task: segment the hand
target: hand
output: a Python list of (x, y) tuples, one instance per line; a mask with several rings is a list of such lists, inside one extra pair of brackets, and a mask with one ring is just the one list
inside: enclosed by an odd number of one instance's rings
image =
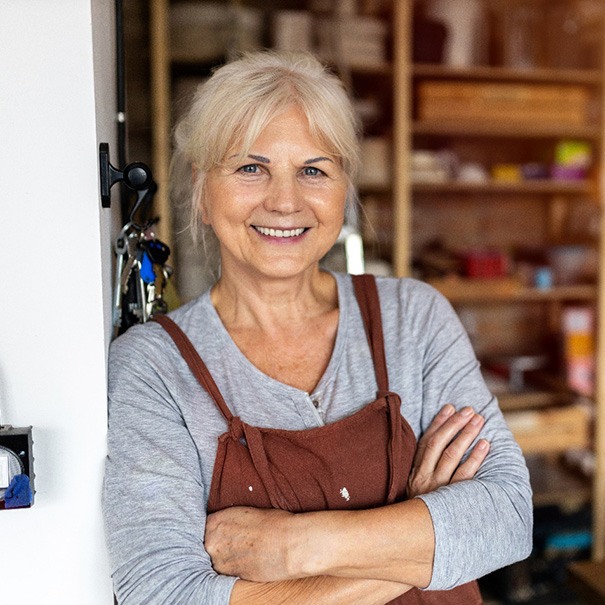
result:
[(262, 509), (247, 507), (232, 507), (209, 515), (206, 522), (205, 547), (212, 560), (213, 568), (219, 573), (257, 582), (266, 582), (291, 579), (288, 568), (288, 521), (293, 518), (293, 514), (282, 510)]
[(418, 443), (413, 465), (408, 482), (408, 494), (409, 498), (435, 490), (442, 486), (473, 478), (489, 451), (489, 443), (484, 439), (479, 440), (466, 460), (461, 464), (462, 458), (483, 427), (484, 419), (468, 406), (456, 413), (454, 406), (448, 404), (442, 408)]

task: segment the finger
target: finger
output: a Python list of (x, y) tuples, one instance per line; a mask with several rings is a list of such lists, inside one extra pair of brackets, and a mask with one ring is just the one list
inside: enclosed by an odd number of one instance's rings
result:
[(453, 416), (456, 411), (455, 407), (451, 404), (445, 404), (441, 409), (435, 417), (424, 434), (429, 435), (433, 434), (437, 430), (452, 416)]
[(484, 439), (481, 439), (472, 450), (467, 460), (458, 467), (452, 478), (451, 482), (455, 482), (459, 481), (468, 480), (473, 478), (488, 454), (490, 449), (490, 445), (488, 441)]
[(461, 410), (450, 417), (431, 435), (424, 441), (422, 449), (418, 453), (417, 459), (415, 461), (417, 468), (423, 472), (433, 472), (437, 466), (445, 450), (452, 441), (471, 421), (475, 415), (474, 411), (470, 407), (466, 407)]
[(450, 481), (453, 475), (456, 471), (469, 448), (479, 434), (484, 424), (484, 420), (482, 416), (474, 414), (463, 428), (445, 449), (436, 467), (435, 474), (438, 481)]
[(454, 406), (446, 403), (435, 417), (425, 432), (419, 440), (415, 456), (415, 464), (421, 460), (424, 454), (424, 450), (426, 449), (426, 444), (431, 437), (455, 412)]

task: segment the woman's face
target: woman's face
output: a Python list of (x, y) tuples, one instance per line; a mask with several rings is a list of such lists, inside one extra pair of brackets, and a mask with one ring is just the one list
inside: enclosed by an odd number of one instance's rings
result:
[(227, 157), (223, 165), (207, 173), (204, 200), (202, 204), (202, 220), (213, 228), (220, 242), (222, 275), (246, 273), (275, 278), (293, 277), (314, 268), (334, 243), (342, 227), (348, 180), (338, 160), (325, 151), (310, 133), (306, 117), (298, 108), (292, 107), (272, 120), (253, 144), (247, 157), (242, 160), (236, 147)]

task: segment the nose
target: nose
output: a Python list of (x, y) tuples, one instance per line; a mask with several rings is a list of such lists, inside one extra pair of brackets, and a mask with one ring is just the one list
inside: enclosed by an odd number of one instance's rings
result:
[(267, 211), (283, 214), (291, 214), (301, 210), (303, 202), (303, 195), (300, 186), (295, 177), (288, 175), (274, 175), (271, 180), (265, 199), (264, 205)]

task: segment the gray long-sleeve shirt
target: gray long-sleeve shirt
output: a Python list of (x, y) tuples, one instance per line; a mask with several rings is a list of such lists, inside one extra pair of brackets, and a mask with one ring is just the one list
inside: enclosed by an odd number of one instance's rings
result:
[[(157, 323), (133, 327), (111, 344), (109, 371), (109, 436), (103, 501), (107, 539), (115, 588), (120, 604), (227, 604), (235, 578), (215, 574), (204, 546), (205, 517), (218, 436), (226, 431), (226, 421), (194, 377), (170, 338)], [(450, 402), (458, 408), (470, 405), (487, 420), (480, 436), (491, 441), (490, 453), (473, 480), (446, 486), (423, 496), (431, 514), (436, 540), (433, 575), (429, 589), (448, 589), (528, 556), (531, 549), (532, 505), (528, 474), (520, 449), (513, 440), (495, 400), (486, 387), (466, 334), (449, 303), (431, 287), (411, 279), (378, 278), (390, 388), (402, 397), (402, 413), (419, 439), (443, 405)], [(369, 347), (349, 275), (336, 274), (339, 300), (339, 322), (334, 349), (328, 366), (314, 392), (310, 394), (281, 383), (262, 373), (240, 352), (222, 324), (207, 294), (171, 313), (202, 356), (232, 412), (250, 424), (269, 428), (308, 429), (345, 418), (375, 399), (377, 386)]]

